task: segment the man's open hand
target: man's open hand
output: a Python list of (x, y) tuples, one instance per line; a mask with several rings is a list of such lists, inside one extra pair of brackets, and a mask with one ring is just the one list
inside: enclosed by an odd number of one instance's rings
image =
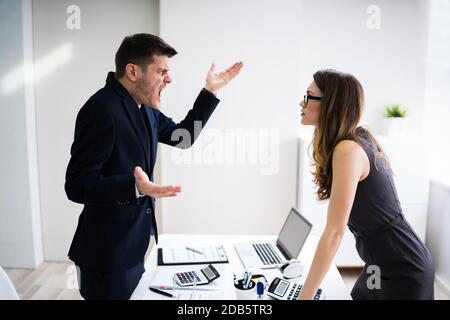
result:
[(172, 197), (177, 195), (177, 193), (181, 192), (181, 186), (164, 186), (156, 184), (150, 181), (147, 174), (141, 168), (137, 166), (134, 172), (135, 181), (139, 194), (149, 196), (155, 198)]
[(240, 71), (243, 66), (243, 61), (235, 63), (224, 71), (220, 72), (218, 74), (214, 72), (215, 66), (214, 62), (211, 66), (207, 74), (205, 89), (213, 93), (217, 92), (219, 90), (223, 87), (237, 75)]

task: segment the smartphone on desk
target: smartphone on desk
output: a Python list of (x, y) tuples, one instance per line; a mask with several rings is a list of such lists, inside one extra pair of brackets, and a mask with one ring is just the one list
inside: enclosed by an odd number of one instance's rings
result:
[(176, 283), (181, 287), (189, 286), (193, 286), (194, 284), (199, 285), (209, 284), (214, 280), (220, 277), (220, 275), (217, 270), (210, 263), (208, 266), (202, 269), (198, 270), (190, 271), (175, 273)]

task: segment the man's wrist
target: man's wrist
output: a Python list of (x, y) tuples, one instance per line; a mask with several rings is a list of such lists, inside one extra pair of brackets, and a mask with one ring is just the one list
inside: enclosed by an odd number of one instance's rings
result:
[(206, 86), (202, 89), (204, 90), (211, 94), (214, 94), (212, 95), (216, 96), (216, 91), (211, 88), (207, 85), (204, 85)]

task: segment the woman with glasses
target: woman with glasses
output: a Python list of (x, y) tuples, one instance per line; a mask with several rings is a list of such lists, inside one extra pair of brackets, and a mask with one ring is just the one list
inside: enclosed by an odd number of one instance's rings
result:
[(363, 109), (363, 88), (357, 79), (351, 75), (333, 70), (322, 70), (315, 73), (303, 101), (300, 102), (301, 112), (301, 124), (315, 126), (312, 144), (313, 149), (314, 181), (317, 186), (317, 195), (319, 200), (329, 200), (327, 222), (319, 243), (308, 275), (298, 299), (312, 299), (326, 274), (340, 244), (347, 226), (356, 238), (356, 248), (365, 265), (351, 293), (352, 299), (434, 299), (434, 265), (429, 252), (403, 215), (392, 176), (388, 159), (382, 148), (371, 133), (365, 128), (358, 126)]

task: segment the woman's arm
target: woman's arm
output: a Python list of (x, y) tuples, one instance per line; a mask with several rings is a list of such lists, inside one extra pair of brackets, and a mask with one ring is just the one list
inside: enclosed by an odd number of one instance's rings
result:
[(299, 296), (299, 299), (312, 299), (329, 269), (344, 234), (352, 207), (358, 182), (366, 177), (370, 169), (369, 161), (364, 151), (355, 141), (345, 140), (339, 143), (335, 148), (333, 155), (332, 163), (333, 177), (327, 216), (327, 223), (317, 247), (309, 273)]

